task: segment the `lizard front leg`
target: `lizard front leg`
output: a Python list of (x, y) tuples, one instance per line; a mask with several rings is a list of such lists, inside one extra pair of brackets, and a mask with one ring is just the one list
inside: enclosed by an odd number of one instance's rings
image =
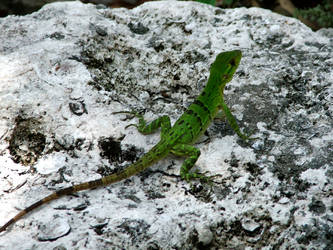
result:
[(228, 121), (228, 122), (232, 128), (237, 134), (238, 136), (244, 140), (248, 140), (257, 139), (255, 138), (250, 138), (250, 136), (244, 134), (240, 131), (239, 127), (235, 118), (232, 114), (230, 110), (224, 101), (223, 99), (221, 103), (220, 102), (220, 107), (223, 111), (224, 114)]
[(138, 124), (130, 124), (125, 127), (126, 128), (133, 126), (137, 128), (140, 133), (145, 135), (153, 133), (159, 128), (161, 128), (161, 137), (162, 139), (167, 135), (170, 130), (171, 126), (170, 118), (169, 117), (165, 115), (158, 118), (154, 120), (147, 124), (147, 122), (142, 115), (136, 112), (126, 111), (122, 111), (118, 112), (114, 112), (113, 114), (117, 114), (124, 113), (131, 114), (139, 119), (139, 120)]

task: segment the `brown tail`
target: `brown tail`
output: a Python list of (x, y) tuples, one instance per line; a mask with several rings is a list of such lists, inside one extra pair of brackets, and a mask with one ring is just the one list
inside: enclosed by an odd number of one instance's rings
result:
[(90, 189), (107, 185), (123, 180), (142, 171), (168, 154), (170, 146), (167, 142), (160, 142), (154, 146), (151, 150), (136, 162), (118, 173), (113, 174), (102, 178), (87, 182), (61, 189), (38, 201), (26, 208), (20, 212), (15, 216), (9, 220), (6, 224), (0, 227), (0, 232), (5, 231), (7, 227), (11, 225), (17, 221), (26, 214), (30, 212), (36, 208), (53, 200), (57, 199), (62, 196), (71, 194), (80, 191)]
[(6, 224), (0, 227), (0, 232), (5, 231), (7, 227), (11, 225), (17, 221), (25, 215), (40, 206), (65, 195), (73, 194), (79, 191), (90, 189), (107, 185), (120, 181), (129, 177), (135, 174), (135, 171), (129, 171), (133, 169), (142, 162), (139, 160), (138, 162), (133, 164), (119, 173), (113, 174), (102, 178), (87, 182), (61, 189), (38, 201), (26, 208), (20, 212), (15, 216), (9, 220)]
[(96, 180), (72, 186), (67, 188), (61, 189), (42, 199), (36, 202), (23, 210), (11, 219), (4, 225), (0, 228), (0, 232), (2, 232), (6, 230), (6, 228), (17, 221), (26, 214), (38, 207), (62, 196), (74, 193), (82, 190), (94, 188), (94, 187), (103, 186), (104, 184), (103, 178), (101, 178)]
[(9, 220), (6, 224), (0, 227), (0, 232), (6, 231), (6, 228), (16, 222), (26, 214), (30, 212), (36, 208), (51, 201), (59, 198), (65, 195), (72, 194), (84, 190), (90, 189), (107, 185), (120, 181), (127, 178), (136, 173), (135, 171), (129, 171), (135, 169), (138, 165), (142, 165), (140, 160), (133, 164), (119, 173), (114, 174), (98, 179), (92, 181), (86, 182), (61, 189), (38, 201), (26, 208), (20, 212), (15, 216)]

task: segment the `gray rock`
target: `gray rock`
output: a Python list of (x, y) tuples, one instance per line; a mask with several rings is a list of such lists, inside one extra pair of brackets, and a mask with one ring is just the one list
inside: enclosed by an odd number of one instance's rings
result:
[(41, 241), (53, 241), (68, 234), (69, 233), (71, 228), (66, 219), (61, 218), (57, 218), (52, 221), (52, 222), (45, 225), (40, 226), (39, 229), (38, 240)]
[[(322, 249), (333, 248), (332, 196), (333, 158), (333, 43), (332, 30), (328, 29), (313, 32), (296, 19), (284, 17), (259, 8), (224, 10), (193, 2), (148, 2), (132, 10), (99, 8), (77, 2), (53, 3), (30, 15), (18, 17), (10, 16), (0, 19), (0, 179), (0, 225), (17, 213), (16, 207), (23, 208), (60, 188), (101, 177), (129, 164), (151, 148), (160, 139), (158, 134), (142, 136), (133, 128), (124, 129), (126, 125), (137, 121), (128, 119), (123, 115), (113, 115), (114, 110), (146, 110), (146, 119), (151, 120), (162, 114), (168, 114), (174, 122), (198, 94), (205, 84), (209, 73), (209, 66), (220, 51), (242, 49), (243, 58), (235, 76), (225, 89), (225, 100), (238, 120), (241, 128), (259, 138), (247, 144), (239, 139), (225, 121), (215, 121), (208, 130), (209, 140), (202, 140), (196, 145), (202, 153), (196, 165), (197, 169), (210, 175), (221, 174), (211, 186), (194, 182), (193, 187), (176, 177), (183, 160), (172, 156), (160, 161), (144, 173), (108, 187), (86, 191), (54, 201), (26, 216), (0, 236), (0, 247), (8, 249), (50, 249), (60, 247), (70, 249), (198, 249), (204, 246), (212, 249), (237, 248)], [(55, 216), (66, 219), (71, 230), (68, 234), (53, 241), (40, 242), (37, 237), (42, 234), (42, 226), (52, 222)], [(73, 209), (83, 203), (84, 209)]]

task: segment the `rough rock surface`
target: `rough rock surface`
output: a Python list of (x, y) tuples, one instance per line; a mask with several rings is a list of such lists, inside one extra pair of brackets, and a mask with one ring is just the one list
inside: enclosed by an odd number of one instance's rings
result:
[(134, 128), (124, 129), (126, 125), (136, 121), (127, 119), (122, 115), (112, 115), (113, 111), (135, 109), (146, 111), (146, 118), (151, 120), (161, 114), (168, 114), (174, 122), (204, 86), (209, 73), (209, 66), (219, 52), (239, 48), (244, 52), (241, 64), (234, 78), (225, 91), (225, 98), (237, 118), (242, 129), (253, 132), (258, 139), (246, 144), (237, 137), (224, 120), (217, 120), (208, 130), (208, 136), (196, 144), (202, 153), (195, 167), (200, 171), (220, 175), (211, 186), (194, 182), (192, 186), (176, 177), (183, 159), (170, 156), (139, 175), (111, 186), (82, 192), (76, 195), (61, 198), (31, 213), (0, 235), (0, 249), (223, 249), (228, 248), (303, 249), (333, 249), (333, 202), (332, 198), (333, 156), (333, 30), (321, 30), (315, 33), (295, 19), (284, 17), (258, 8), (225, 10), (192, 2), (151, 2), (134, 9), (110, 9), (74, 2), (48, 4), (38, 12), (22, 17), (10, 16), (0, 20), (0, 224), (25, 207), (55, 190), (72, 184), (94, 179), (127, 165), (139, 157), (158, 141), (159, 134), (141, 136)]

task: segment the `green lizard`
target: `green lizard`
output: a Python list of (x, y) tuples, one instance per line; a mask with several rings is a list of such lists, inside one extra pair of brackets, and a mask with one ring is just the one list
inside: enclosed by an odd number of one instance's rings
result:
[(194, 178), (206, 178), (198, 173), (190, 172), (200, 155), (200, 150), (192, 145), (207, 128), (217, 114), (219, 110), (223, 111), (229, 123), (235, 132), (244, 140), (249, 139), (249, 137), (241, 133), (236, 121), (223, 99), (223, 92), (226, 85), (232, 78), (241, 60), (241, 50), (232, 51), (220, 53), (216, 58), (210, 69), (210, 75), (206, 86), (198, 97), (188, 108), (175, 123), (172, 127), (168, 116), (163, 116), (147, 124), (142, 115), (132, 112), (114, 112), (117, 113), (129, 113), (133, 114), (139, 118), (139, 124), (130, 124), (137, 127), (138, 131), (144, 134), (149, 134), (161, 127), (161, 139), (152, 149), (136, 162), (130, 165), (122, 171), (94, 180), (75, 185), (61, 189), (38, 201), (20, 212), (0, 228), (0, 232), (5, 231), (7, 227), (19, 220), (24, 215), (38, 207), (62, 196), (85, 190), (107, 185), (123, 180), (140, 172), (170, 154), (187, 157), (186, 158), (180, 169), (180, 175), (182, 179), (189, 181)]

